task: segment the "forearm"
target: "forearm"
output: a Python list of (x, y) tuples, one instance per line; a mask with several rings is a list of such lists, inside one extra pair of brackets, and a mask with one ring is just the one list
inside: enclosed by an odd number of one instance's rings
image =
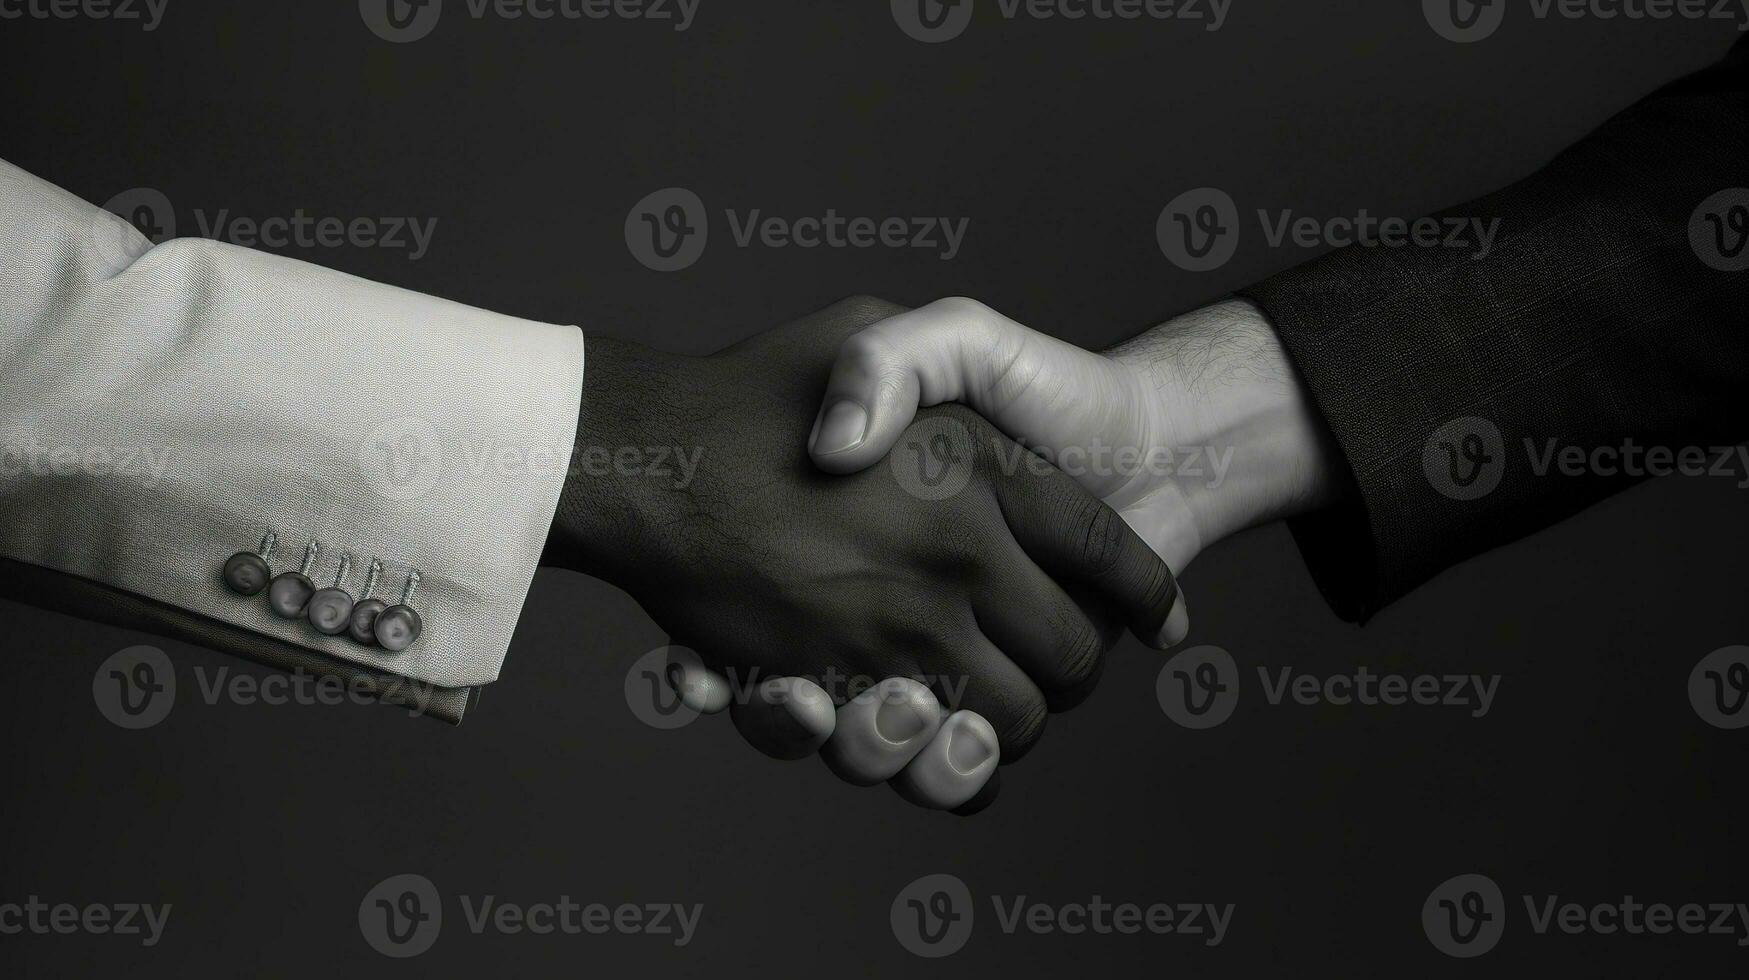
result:
[(1713, 241), (1690, 237), (1721, 190), (1749, 186), (1749, 48), (1747, 41), (1724, 63), (1654, 94), (1612, 120), (1524, 182), (1446, 213), (1499, 225), (1495, 249), (1482, 259), (1444, 249), (1345, 249), (1243, 291), (1266, 310), (1335, 437), (1356, 489), (1352, 506), (1295, 522), (1302, 545), (1325, 593), (1342, 614), (1361, 619), (1458, 561), (1548, 526), (1648, 475), (1619, 467), (1552, 472), (1537, 454), (1552, 450), (1590, 457), (1651, 445), (1670, 451), (1735, 443), (1749, 435), (1743, 392), (1749, 385), (1749, 273), (1722, 269)]
[[(533, 323), (364, 280), (300, 261), (212, 241), (180, 238), (155, 246), (126, 222), (13, 166), (0, 164), (0, 557), (106, 587), (114, 604), (126, 595), (219, 624), (213, 646), (249, 655), (231, 636), (236, 629), (335, 659), (447, 687), (485, 685), (497, 677), (528, 590), (571, 441), (585, 350), (574, 327)], [(220, 576), (229, 556), (254, 549), (271, 533), (277, 542), (270, 571), (296, 573), (309, 552), (309, 583), (361, 597), (376, 566), (375, 596), (393, 604), (418, 574), (412, 606), (424, 619), (425, 633), (410, 653), (318, 623), (293, 604), (274, 607), (247, 583)]]
[(1333, 504), (1348, 488), (1340, 453), (1298, 373), (1263, 310), (1245, 299), (1228, 299), (1172, 319), (1105, 352), (1105, 356), (1133, 376), (1140, 392), (1135, 401), (1148, 407), (1152, 438), (1192, 439), (1196, 445), (1148, 447), (1180, 452), (1196, 451), (1206, 458), (1227, 460), (1218, 480), (1178, 480), (1198, 521), (1204, 546), (1248, 527), (1305, 513)]

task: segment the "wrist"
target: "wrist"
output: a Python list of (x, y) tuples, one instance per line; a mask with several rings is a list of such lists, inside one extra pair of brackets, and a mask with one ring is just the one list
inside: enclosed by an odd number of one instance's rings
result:
[(1339, 492), (1342, 458), (1306, 387), (1263, 311), (1248, 300), (1228, 299), (1178, 317), (1106, 354), (1136, 377), (1156, 445), (1171, 448), (1175, 462), (1200, 453), (1199, 477), (1176, 473), (1171, 480), (1199, 530), (1202, 547), (1246, 528), (1327, 507)]
[(575, 445), (542, 561), (619, 582), (649, 555), (644, 545), (673, 504), (629, 458), (649, 446), (666, 444), (664, 418), (673, 402), (661, 394), (674, 378), (673, 356), (612, 338), (590, 337)]

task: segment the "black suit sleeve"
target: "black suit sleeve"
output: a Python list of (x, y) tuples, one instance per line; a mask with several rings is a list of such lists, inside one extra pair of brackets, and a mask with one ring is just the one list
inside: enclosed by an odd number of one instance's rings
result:
[[(1354, 480), (1347, 504), (1295, 521), (1294, 531), (1319, 586), (1341, 616), (1361, 620), (1457, 562), (1555, 523), (1638, 480), (1634, 473), (1568, 475), (1541, 465), (1550, 447), (1708, 447), (1749, 439), (1749, 271), (1724, 271), (1701, 260), (1702, 250), (1742, 248), (1741, 233), (1697, 211), (1718, 192), (1749, 187), (1749, 40), (1718, 65), (1664, 88), (1615, 117), (1533, 177), (1443, 215), (1501, 220), (1493, 253), (1476, 261), (1473, 249), (1350, 247), (1244, 291), (1269, 314), (1337, 440)], [(1691, 244), (1691, 221), (1703, 237)]]

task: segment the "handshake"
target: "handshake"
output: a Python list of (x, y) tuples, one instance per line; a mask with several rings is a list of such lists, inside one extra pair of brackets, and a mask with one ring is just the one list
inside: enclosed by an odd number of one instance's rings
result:
[(578, 435), (579, 452), (664, 445), (699, 455), (687, 485), (622, 472), (574, 474), (565, 483), (545, 561), (601, 577), (630, 592), (688, 654), (671, 660), (668, 679), (687, 706), (709, 713), (726, 708), (750, 744), (780, 760), (820, 754), (839, 777), (862, 786), (885, 781), (917, 805), (970, 814), (996, 797), (998, 765), (1018, 760), (1041, 736), (1048, 713), (1073, 708), (1097, 683), (1104, 658), (1126, 629), (1160, 650), (1186, 637), (1189, 611), (1174, 579), (1204, 547), (1246, 527), (1323, 506), (1337, 493), (1340, 458), (1261, 310), (1231, 299), (1175, 319), (1100, 355), (1030, 330), (972, 300), (948, 299), (914, 310), (859, 297), (703, 358), (663, 354), (624, 342), (591, 338)]

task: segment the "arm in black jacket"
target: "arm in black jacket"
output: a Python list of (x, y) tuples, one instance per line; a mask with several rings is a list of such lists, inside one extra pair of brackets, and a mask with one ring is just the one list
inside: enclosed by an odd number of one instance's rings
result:
[(825, 393), (812, 457), (826, 471), (845, 474), (876, 464), (896, 445), (918, 406), (961, 400), (1020, 441), (1063, 464), (1121, 514), (1177, 572), (1209, 545), (1247, 526), (1289, 518), (1319, 583), (1340, 614), (1362, 619), (1448, 566), (1558, 521), (1659, 468), (1696, 465), (1700, 447), (1731, 445), (1749, 436), (1749, 107), (1749, 41), (1718, 65), (1647, 97), (1519, 184), (1446, 214), (1492, 230), (1492, 248), (1479, 259), (1453, 249), (1349, 247), (1095, 354), (1034, 331), (971, 299), (946, 299), (872, 325), (845, 345)]
[(1749, 205), (1749, 40), (1718, 65), (1658, 91), (1617, 116), (1530, 178), (1446, 214), (1501, 222), (1494, 250), (1481, 260), (1449, 249), (1344, 249), (1242, 292), (1265, 310), (1334, 436), (1354, 485), (1344, 504), (1294, 520), (1294, 530), (1321, 589), (1343, 616), (1363, 619), (1452, 564), (1546, 527), (1639, 480), (1645, 471), (1569, 476), (1543, 464), (1550, 449), (1615, 447), (1706, 447), (1740, 443), (1749, 435)]

